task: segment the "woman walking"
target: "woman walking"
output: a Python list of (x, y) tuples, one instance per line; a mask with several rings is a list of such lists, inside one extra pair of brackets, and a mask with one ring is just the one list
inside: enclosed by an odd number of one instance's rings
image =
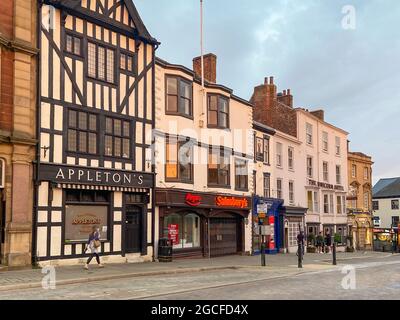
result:
[(104, 267), (100, 262), (100, 258), (98, 254), (98, 249), (101, 245), (100, 238), (100, 232), (98, 227), (94, 226), (91, 233), (90, 233), (88, 241), (86, 247), (85, 252), (89, 249), (91, 250), (91, 254), (86, 263), (84, 268), (87, 270), (89, 269), (89, 265), (93, 257), (96, 257), (96, 260), (100, 268)]

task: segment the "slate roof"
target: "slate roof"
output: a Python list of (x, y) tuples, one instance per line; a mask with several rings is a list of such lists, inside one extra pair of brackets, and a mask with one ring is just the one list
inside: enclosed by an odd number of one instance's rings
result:
[(384, 179), (379, 180), (377, 184), (373, 187), (373, 198), (393, 198), (400, 197), (400, 177), (396, 178), (392, 178)]

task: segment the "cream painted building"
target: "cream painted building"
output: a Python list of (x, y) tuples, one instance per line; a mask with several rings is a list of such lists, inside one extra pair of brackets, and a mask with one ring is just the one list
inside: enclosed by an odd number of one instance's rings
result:
[(307, 230), (307, 234), (313, 233), (315, 236), (321, 231), (324, 235), (328, 230), (332, 236), (337, 233), (342, 235), (342, 244), (344, 246), (348, 230), (348, 222), (346, 208), (346, 196), (348, 188), (347, 163), (347, 141), (348, 133), (341, 129), (330, 124), (324, 120), (324, 112), (320, 110), (312, 112), (299, 108), (296, 109), (297, 119), (297, 127), (299, 140), (302, 142), (302, 154), (301, 158), (303, 174), (303, 192), (305, 199), (305, 203), (308, 210), (306, 218)]
[(209, 54), (204, 57), (205, 88), (203, 92), (199, 73), (200, 58), (194, 58), (194, 71), (179, 65), (174, 65), (160, 59), (156, 60), (156, 109), (155, 155), (156, 178), (155, 219), (159, 222), (156, 226), (156, 244), (159, 238), (168, 238), (172, 240), (174, 257), (196, 256), (205, 257), (240, 253), (247, 254), (251, 252), (251, 208), (253, 157), (252, 104), (234, 95), (231, 89), (216, 83), (216, 55)]

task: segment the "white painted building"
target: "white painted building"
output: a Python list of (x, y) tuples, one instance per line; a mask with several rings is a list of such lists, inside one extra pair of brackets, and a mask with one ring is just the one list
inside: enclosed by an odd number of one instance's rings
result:
[(373, 212), (375, 227), (384, 228), (398, 227), (400, 214), (400, 178), (390, 178), (388, 179), (383, 179), (379, 180), (377, 184), (373, 188)]

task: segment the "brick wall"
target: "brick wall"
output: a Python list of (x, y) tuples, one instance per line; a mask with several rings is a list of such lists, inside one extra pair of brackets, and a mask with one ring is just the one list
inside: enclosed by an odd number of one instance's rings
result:
[[(289, 95), (285, 95), (285, 100), (277, 96), (277, 89), (272, 76), (270, 79), (266, 78), (264, 84), (254, 88), (254, 92), (250, 102), (254, 104), (254, 120), (297, 138), (297, 118), (296, 113), (292, 107), (293, 103), (293, 97), (291, 96), (289, 90)], [(292, 105), (289, 106), (283, 103), (285, 101), (286, 101)]]
[(1, 56), (0, 95), (0, 130), (4, 131), (11, 132), (12, 128), (12, 124), (13, 118), (12, 119), (13, 109), (13, 76), (14, 72), (13, 70), (14, 52), (1, 48)]

